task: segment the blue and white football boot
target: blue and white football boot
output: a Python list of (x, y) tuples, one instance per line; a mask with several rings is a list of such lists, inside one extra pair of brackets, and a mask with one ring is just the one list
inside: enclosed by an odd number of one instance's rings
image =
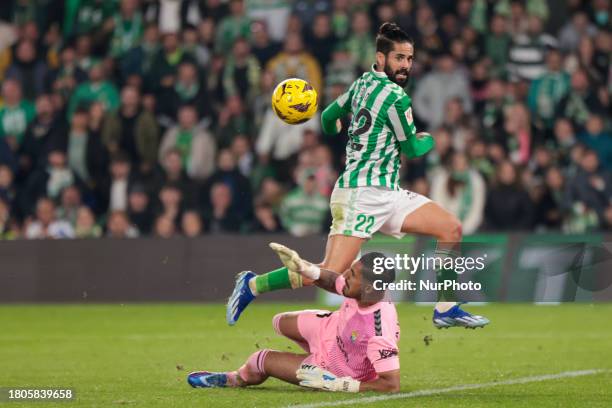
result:
[(432, 321), (435, 327), (439, 329), (453, 327), (463, 327), (471, 329), (481, 328), (490, 323), (488, 319), (482, 316), (472, 314), (461, 309), (460, 306), (463, 302), (455, 305), (445, 312), (440, 312), (435, 309), (434, 310)]
[(187, 382), (194, 388), (208, 388), (227, 387), (227, 377), (226, 373), (219, 373), (203, 371), (189, 373), (187, 378)]
[(241, 314), (244, 310), (255, 297), (249, 287), (249, 281), (258, 275), (250, 271), (241, 271), (236, 277), (234, 290), (228, 300), (226, 307), (226, 321), (230, 326), (235, 325)]

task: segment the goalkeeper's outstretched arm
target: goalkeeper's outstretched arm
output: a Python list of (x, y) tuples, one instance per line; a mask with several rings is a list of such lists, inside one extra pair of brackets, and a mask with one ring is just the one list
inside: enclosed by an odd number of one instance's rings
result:
[(336, 294), (336, 281), (340, 274), (335, 272), (324, 269), (301, 258), (297, 252), (283, 245), (276, 243), (270, 243), (269, 245), (277, 254), (282, 262), (288, 270), (297, 273), (307, 280), (311, 281), (317, 286), (332, 293)]

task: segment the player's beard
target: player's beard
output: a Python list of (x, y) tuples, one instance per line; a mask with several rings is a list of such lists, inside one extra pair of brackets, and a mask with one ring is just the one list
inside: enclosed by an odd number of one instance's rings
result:
[[(390, 80), (398, 85), (403, 88), (407, 84), (408, 80), (409, 71), (408, 70), (404, 68), (394, 71), (393, 72), (385, 59), (385, 62), (384, 71)], [(406, 78), (400, 81), (397, 77), (398, 74), (403, 74)]]

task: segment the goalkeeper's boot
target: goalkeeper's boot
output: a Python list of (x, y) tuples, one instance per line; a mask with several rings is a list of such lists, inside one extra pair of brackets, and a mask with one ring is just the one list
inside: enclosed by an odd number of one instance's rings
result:
[(491, 322), (488, 319), (482, 316), (472, 314), (461, 309), (460, 307), (461, 303), (458, 303), (445, 312), (440, 312), (434, 308), (433, 316), (432, 320), (435, 327), (439, 329), (453, 327), (463, 327), (473, 329), (485, 326)]
[(241, 271), (236, 277), (234, 290), (228, 300), (226, 307), (226, 320), (229, 325), (234, 325), (237, 321), (244, 310), (255, 297), (249, 287), (249, 281), (258, 275), (250, 271)]
[(226, 373), (219, 373), (203, 371), (199, 371), (190, 373), (187, 378), (187, 382), (194, 388), (211, 388), (224, 387), (228, 386), (228, 377)]

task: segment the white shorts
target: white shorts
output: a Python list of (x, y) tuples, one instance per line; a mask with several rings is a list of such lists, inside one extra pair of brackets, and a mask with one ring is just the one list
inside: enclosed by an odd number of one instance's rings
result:
[(332, 224), (329, 235), (340, 235), (352, 236), (369, 239), (377, 231), (400, 239), (406, 234), (400, 231), (406, 216), (432, 200), (417, 193), (406, 190), (392, 190), (382, 187), (372, 187), (340, 188), (336, 186), (331, 196), (330, 205), (332, 216)]

